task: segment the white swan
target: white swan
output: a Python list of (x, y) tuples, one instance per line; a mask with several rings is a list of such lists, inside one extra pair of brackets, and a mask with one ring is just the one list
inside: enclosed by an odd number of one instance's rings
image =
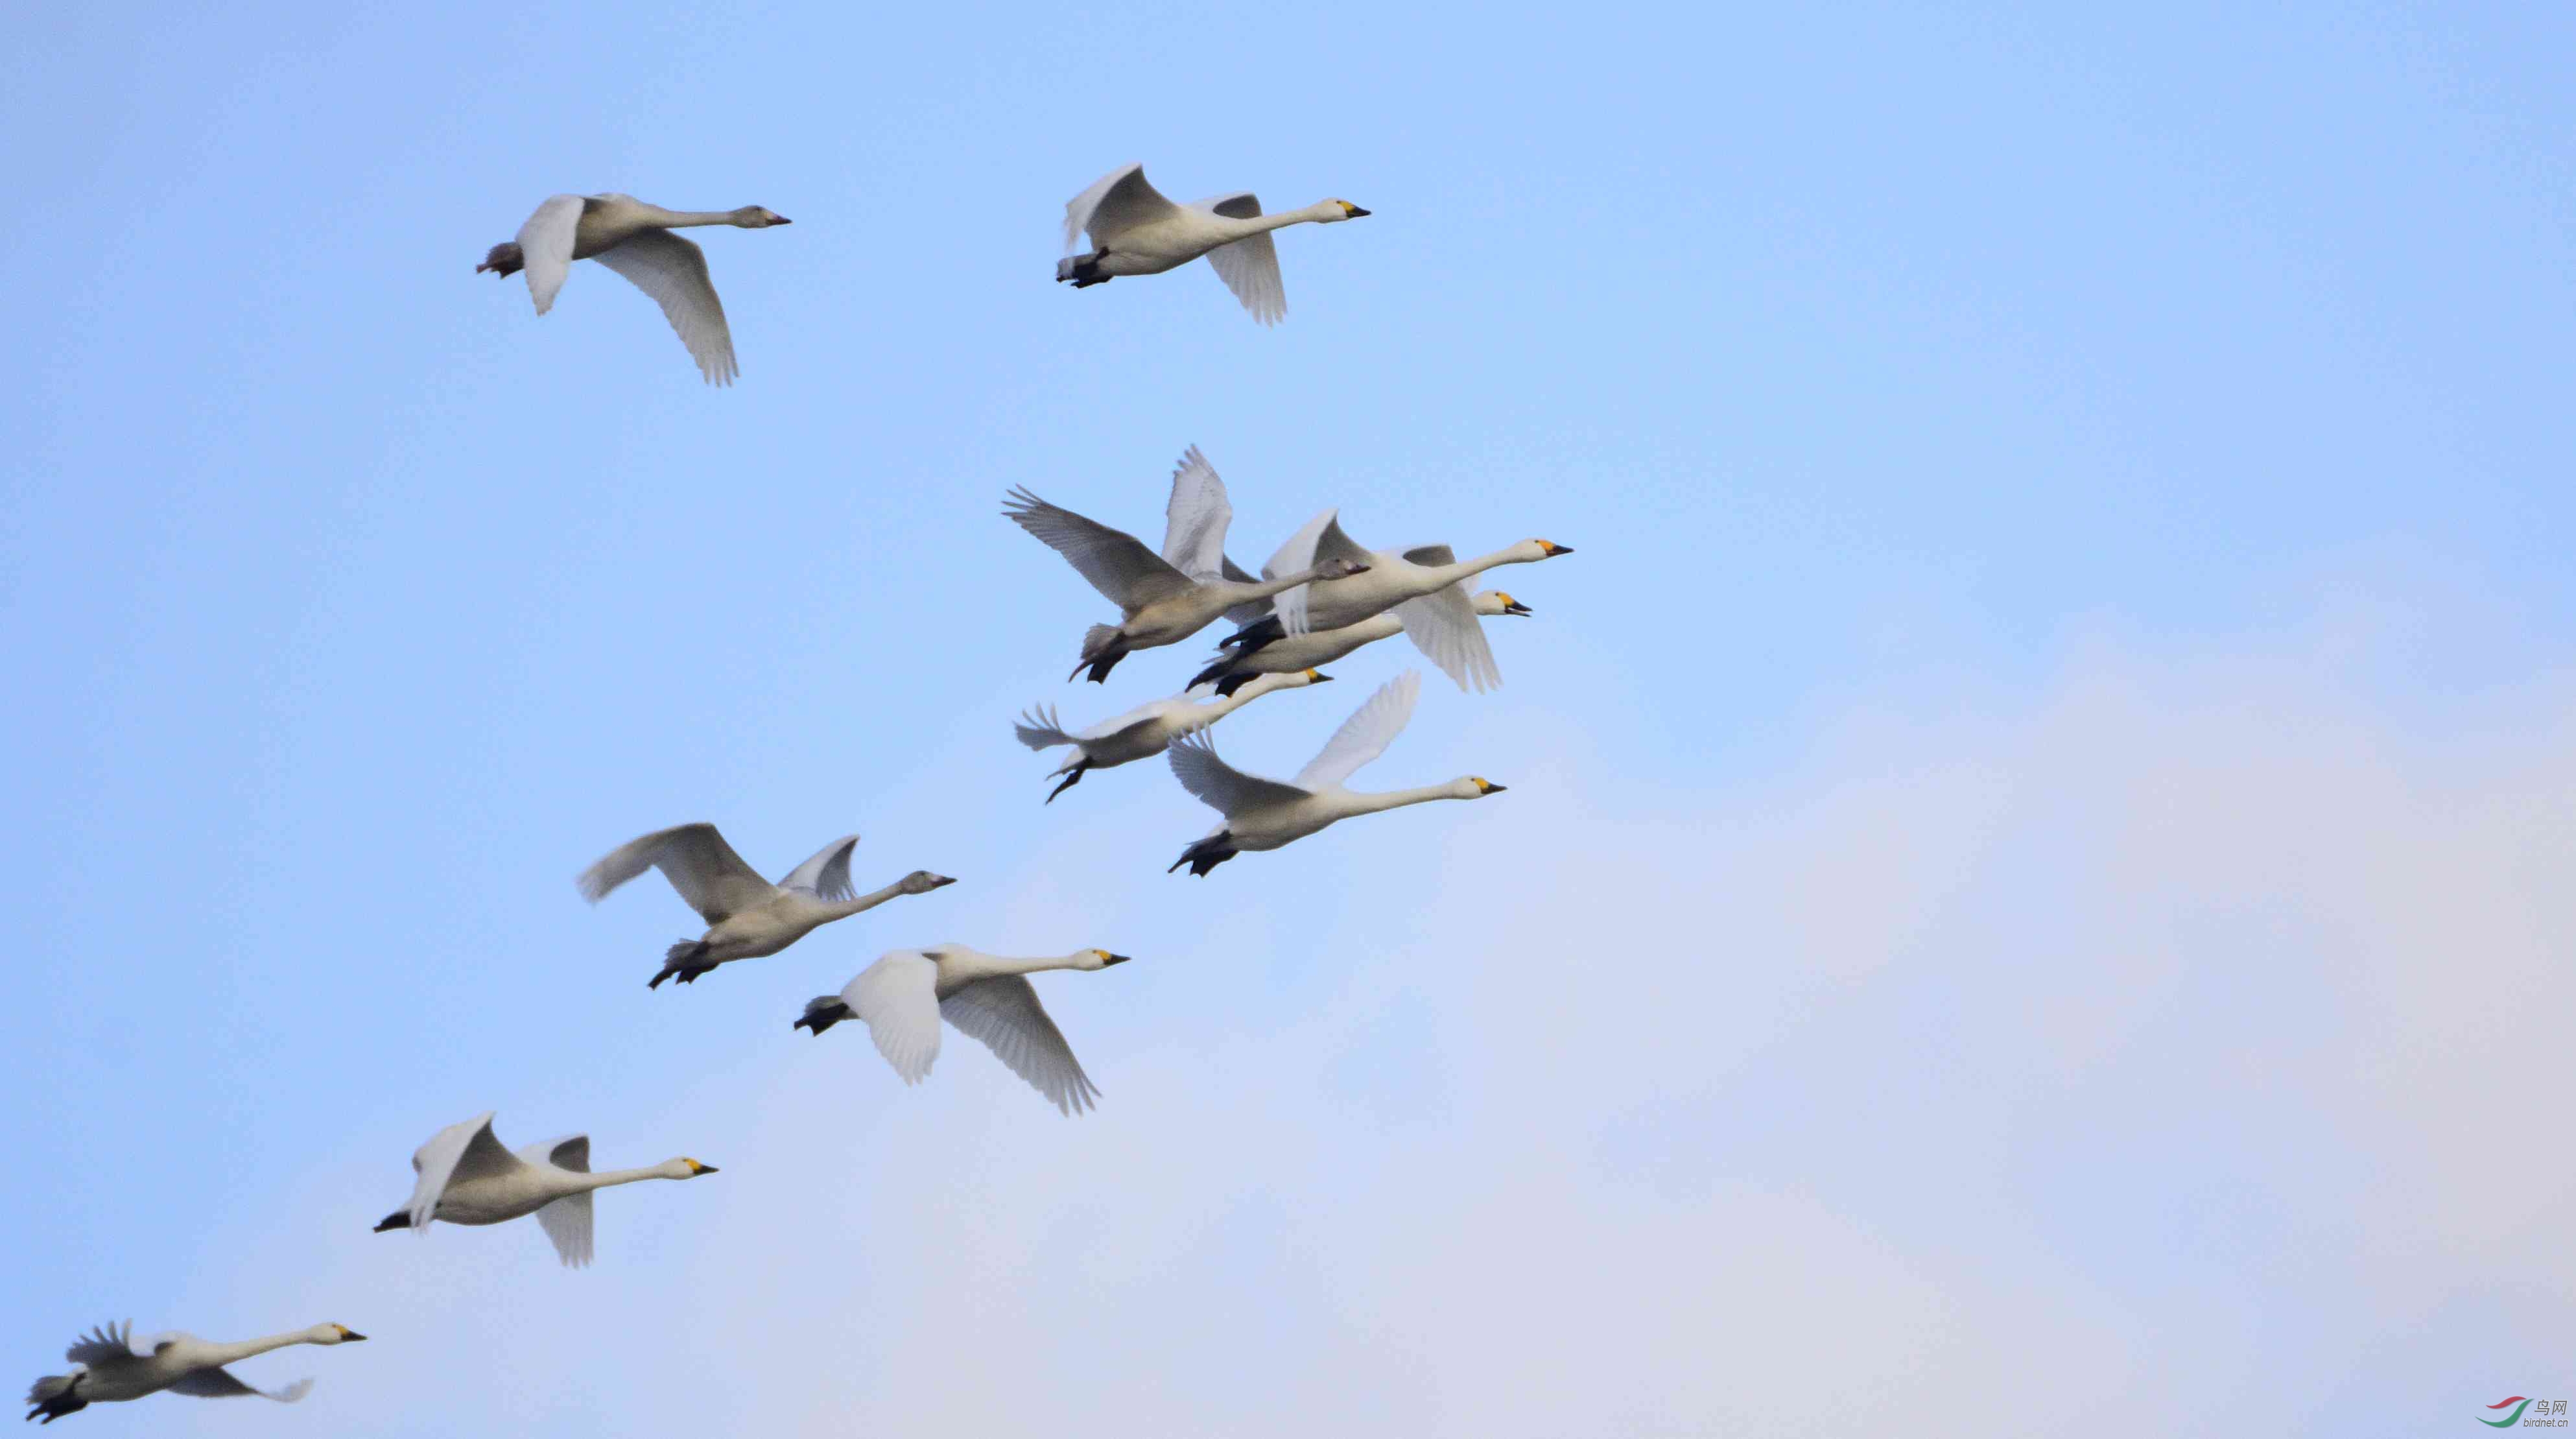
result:
[(789, 224), (789, 219), (757, 205), (724, 212), (677, 212), (650, 205), (622, 193), (557, 195), (545, 200), (521, 227), (515, 240), (493, 246), (475, 272), (491, 271), (504, 278), (524, 268), (537, 314), (547, 314), (575, 259), (591, 258), (620, 274), (655, 300), (710, 385), (729, 385), (738, 373), (729, 328), (700, 247), (673, 229), (725, 225), (754, 230)]
[(511, 1152), (492, 1134), (492, 1111), (438, 1131), (411, 1160), (418, 1177), (410, 1202), (375, 1225), (375, 1232), (406, 1228), (423, 1231), (434, 1220), (467, 1225), (494, 1225), (534, 1213), (565, 1266), (587, 1266), (593, 1258), (593, 1191), (650, 1179), (686, 1180), (720, 1171), (685, 1156), (646, 1168), (591, 1173), (589, 1136), (570, 1135)]
[(859, 974), (838, 994), (814, 998), (792, 1027), (809, 1028), (817, 1036), (839, 1021), (855, 1018), (867, 1023), (876, 1047), (909, 1086), (927, 1076), (940, 1050), (942, 1018), (987, 1046), (1006, 1065), (1067, 1115), (1093, 1107), (1099, 1092), (1081, 1068), (1064, 1037), (1041, 1005), (1027, 974), (1064, 969), (1091, 971), (1126, 962), (1130, 957), (1090, 948), (1059, 957), (1011, 958), (983, 953), (961, 945), (946, 944), (917, 950), (891, 950)]
[(1345, 779), (1381, 754), (1408, 721), (1419, 692), (1420, 672), (1408, 671), (1381, 688), (1353, 714), (1292, 781), (1285, 783), (1242, 774), (1216, 757), (1209, 734), (1189, 735), (1173, 742), (1166, 753), (1174, 773), (1189, 792), (1225, 816), (1218, 828), (1188, 847), (1166, 873), (1187, 863), (1198, 877), (1243, 850), (1274, 850), (1343, 819), (1438, 799), (1470, 800), (1505, 791), (1505, 787), (1471, 775), (1445, 784), (1381, 793), (1356, 793), (1343, 787)]
[(120, 1324), (103, 1324), (68, 1347), (65, 1356), (79, 1366), (70, 1374), (39, 1378), (28, 1391), (29, 1419), (41, 1417), (44, 1425), (96, 1402), (128, 1401), (164, 1391), (206, 1398), (256, 1396), (289, 1403), (303, 1399), (314, 1381), (305, 1378), (277, 1391), (260, 1390), (232, 1376), (223, 1366), (249, 1357), (296, 1344), (335, 1345), (367, 1338), (335, 1322), (264, 1338), (231, 1343), (213, 1343), (176, 1331), (134, 1337), (131, 1320)]
[(844, 836), (817, 852), (773, 886), (746, 864), (711, 823), (699, 822), (646, 834), (608, 854), (576, 878), (579, 891), (594, 904), (648, 868), (658, 867), (680, 895), (710, 926), (700, 939), (678, 941), (667, 950), (663, 967), (647, 984), (650, 989), (675, 976), (684, 985), (723, 963), (775, 954), (823, 924), (863, 912), (897, 896), (923, 894), (956, 881), (919, 869), (883, 889), (854, 897), (848, 864), (859, 835)]
[(1289, 538), (1265, 567), (1265, 574), (1301, 574), (1337, 560), (1357, 567), (1354, 575), (1284, 591), (1273, 601), (1274, 613), (1220, 642), (1244, 655), (1278, 637), (1345, 627), (1391, 609), (1414, 645), (1464, 689), (1481, 690), (1500, 684), (1499, 672), (1477, 620), (1465, 581), (1488, 569), (1505, 564), (1534, 562), (1574, 552), (1570, 548), (1537, 538), (1461, 563), (1447, 545), (1424, 545), (1398, 553), (1369, 551), (1352, 540), (1338, 525), (1337, 510), (1326, 510)]
[[(1219, 696), (1232, 695), (1261, 676), (1288, 673), (1342, 659), (1360, 647), (1399, 634), (1403, 623), (1393, 614), (1381, 613), (1352, 625), (1273, 639), (1246, 652), (1241, 644), (1222, 649), (1218, 658), (1193, 677), (1191, 685), (1213, 684)], [(1472, 611), (1480, 617), (1531, 615), (1532, 610), (1505, 592), (1489, 590), (1471, 596)]]
[(1076, 755), (1046, 777), (1067, 776), (1048, 794), (1046, 803), (1074, 785), (1090, 770), (1119, 766), (1163, 752), (1173, 739), (1205, 728), (1262, 694), (1331, 681), (1332, 677), (1308, 667), (1295, 672), (1248, 676), (1226, 695), (1208, 703), (1196, 703), (1189, 693), (1155, 701), (1080, 731), (1066, 731), (1051, 706), (1032, 707), (1015, 726), (1016, 738), (1035, 751), (1063, 744), (1075, 747)]
[(1169, 502), (1164, 553), (1160, 557), (1133, 536), (1051, 504), (1020, 487), (1006, 497), (1004, 514), (1064, 557), (1095, 589), (1122, 609), (1120, 625), (1090, 625), (1074, 672), (1101, 683), (1120, 659), (1134, 650), (1174, 644), (1230, 612), (1240, 625), (1259, 619), (1258, 604), (1311, 579), (1337, 579), (1360, 573), (1365, 566), (1338, 558), (1303, 568), (1283, 578), (1255, 581), (1228, 563), (1221, 552), (1232, 512), (1221, 479), (1194, 446), (1176, 468)]
[(1260, 324), (1273, 325), (1284, 317), (1286, 306), (1271, 231), (1301, 222), (1330, 223), (1368, 216), (1371, 212), (1343, 200), (1329, 199), (1299, 210), (1263, 215), (1257, 198), (1250, 191), (1218, 196), (1184, 206), (1174, 204), (1147, 183), (1140, 164), (1129, 164), (1102, 178), (1067, 204), (1064, 244), (1069, 253), (1082, 233), (1089, 231), (1095, 250), (1059, 261), (1056, 278), (1081, 289), (1116, 277), (1167, 272), (1204, 254), (1234, 295)]

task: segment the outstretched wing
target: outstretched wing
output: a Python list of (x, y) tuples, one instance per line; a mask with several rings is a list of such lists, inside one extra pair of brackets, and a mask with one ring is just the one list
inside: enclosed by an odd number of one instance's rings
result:
[(1139, 225), (1164, 217), (1177, 207), (1146, 182), (1140, 162), (1112, 171), (1067, 203), (1063, 245), (1069, 254), (1084, 231), (1090, 232), (1096, 246), (1107, 246), (1113, 237)]
[(558, 194), (541, 203), (519, 230), (517, 237), (528, 286), (537, 315), (547, 313), (568, 276), (578, 222), (587, 202), (580, 195)]
[(169, 1386), (169, 1392), (196, 1397), (215, 1398), (256, 1396), (283, 1403), (298, 1402), (310, 1392), (314, 1381), (310, 1378), (301, 1379), (277, 1391), (261, 1390), (238, 1379), (221, 1367), (193, 1370)]
[(1230, 818), (1249, 811), (1288, 804), (1310, 797), (1308, 789), (1244, 774), (1222, 761), (1215, 753), (1210, 736), (1204, 731), (1175, 740), (1166, 751), (1169, 764), (1186, 791)]
[(986, 1045), (1001, 1061), (1068, 1116), (1092, 1107), (1099, 1093), (1076, 1059), (1063, 1035), (1043, 1008), (1027, 977), (1015, 975), (978, 980), (937, 1001), (941, 1015), (958, 1029)]
[[(551, 1202), (538, 1209), (535, 1217), (567, 1267), (585, 1267), (592, 1259), (592, 1193), (583, 1191)], [(518, 1148), (515, 1155), (530, 1166), (543, 1165), (578, 1173), (590, 1173), (590, 1140), (588, 1135), (574, 1134)]]
[(1189, 590), (1191, 579), (1131, 535), (1047, 502), (1021, 487), (1006, 497), (1004, 514), (1069, 561), (1097, 591), (1130, 614), (1162, 598)]
[[(1285, 298), (1272, 232), (1262, 232), (1208, 251), (1207, 260), (1242, 305), (1261, 325), (1275, 325), (1285, 315)], [(1237, 220), (1258, 218), (1262, 212), (1258, 200), (1250, 191), (1195, 202), (1192, 207)]]
[(576, 879), (581, 893), (594, 903), (646, 869), (658, 866), (682, 898), (711, 925), (773, 897), (776, 889), (742, 860), (711, 823), (698, 822), (643, 835), (602, 858)]
[(1471, 594), (1463, 581), (1398, 604), (1393, 610), (1405, 633), (1417, 648), (1465, 691), (1484, 691), (1500, 686), (1499, 669), (1476, 613)]
[(648, 229), (591, 258), (624, 277), (655, 300), (710, 385), (729, 385), (739, 375), (728, 324), (700, 245), (668, 230)]
[[(1272, 579), (1305, 571), (1320, 563), (1337, 560), (1359, 565), (1368, 564), (1368, 552), (1350, 539), (1338, 524), (1337, 507), (1318, 514), (1284, 543), (1265, 566), (1264, 577)], [(1299, 585), (1274, 597), (1273, 606), (1286, 634), (1308, 633), (1307, 606), (1311, 585)]]
[(806, 860), (779, 882), (779, 889), (806, 891), (824, 900), (834, 901), (851, 899), (854, 893), (850, 877), (850, 860), (860, 835), (850, 834), (834, 841)]
[(1232, 512), (1224, 483), (1195, 445), (1184, 454), (1173, 476), (1162, 558), (1191, 579), (1203, 582), (1219, 578), (1224, 564), (1223, 547)]
[[(1238, 628), (1255, 623), (1272, 613), (1273, 605), (1270, 599), (1255, 599), (1243, 602), (1229, 608), (1223, 617)], [(1223, 579), (1240, 583), (1254, 583), (1256, 577), (1246, 572), (1229, 557), (1220, 556), (1220, 573)]]
[(427, 1232), (438, 1200), (451, 1183), (498, 1177), (524, 1168), (524, 1162), (501, 1145), (492, 1132), (493, 1111), (442, 1129), (417, 1151), (412, 1161), (419, 1178), (409, 1205), (410, 1227), (416, 1232)]
[(861, 973), (843, 991), (842, 998), (854, 1015), (868, 1024), (874, 1045), (907, 1084), (917, 1083), (929, 1073), (938, 1054), (941, 1040), (936, 961), (921, 951), (898, 950), (887, 953)]
[(92, 1366), (111, 1366), (151, 1356), (152, 1348), (135, 1348), (132, 1320), (103, 1323), (79, 1337), (66, 1350), (65, 1357), (72, 1362)]
[(1408, 722), (1419, 694), (1420, 671), (1407, 671), (1379, 689), (1345, 721), (1319, 753), (1295, 777), (1294, 784), (1318, 792), (1342, 785), (1348, 777), (1381, 754)]

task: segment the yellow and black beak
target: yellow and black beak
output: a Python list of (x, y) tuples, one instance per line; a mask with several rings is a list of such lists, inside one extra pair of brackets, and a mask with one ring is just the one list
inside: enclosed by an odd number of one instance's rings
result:
[(1360, 218), (1369, 216), (1372, 212), (1346, 201), (1342, 202), (1347, 213), (1347, 218)]
[(1129, 962), (1132, 957), (1118, 954), (1106, 954), (1103, 963), (1105, 967)]
[(1551, 542), (1541, 541), (1543, 552), (1546, 557), (1554, 557), (1574, 553), (1572, 547), (1563, 546)]
[(1502, 613), (1515, 616), (1528, 616), (1534, 612), (1529, 607), (1515, 599), (1506, 597), (1505, 603)]
[(342, 1342), (364, 1342), (368, 1336), (348, 1329), (341, 1325), (341, 1336)]

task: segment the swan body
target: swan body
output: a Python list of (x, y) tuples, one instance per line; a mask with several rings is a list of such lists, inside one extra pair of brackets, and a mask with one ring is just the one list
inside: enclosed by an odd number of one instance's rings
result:
[(405, 1228), (424, 1231), (433, 1220), (466, 1225), (494, 1225), (534, 1213), (566, 1267), (586, 1266), (593, 1258), (592, 1194), (599, 1189), (652, 1179), (686, 1180), (719, 1171), (685, 1156), (644, 1168), (593, 1173), (589, 1168), (590, 1137), (579, 1133), (512, 1151), (502, 1146), (492, 1132), (492, 1111), (440, 1130), (415, 1153), (416, 1186), (409, 1203), (374, 1226), (376, 1232)]
[(206, 1398), (256, 1396), (289, 1403), (302, 1399), (313, 1384), (309, 1377), (276, 1391), (260, 1390), (234, 1377), (224, 1367), (240, 1360), (294, 1344), (335, 1345), (367, 1338), (337, 1323), (326, 1323), (266, 1338), (219, 1344), (177, 1331), (135, 1337), (131, 1320), (118, 1324), (103, 1324), (68, 1347), (66, 1357), (78, 1366), (69, 1374), (41, 1378), (30, 1387), (28, 1417), (47, 1423), (98, 1402), (126, 1401), (165, 1391)]
[(648, 833), (611, 852), (577, 877), (577, 888), (593, 904), (649, 868), (659, 868), (682, 898), (701, 914), (709, 926), (701, 938), (673, 943), (648, 988), (675, 977), (685, 985), (724, 963), (776, 954), (823, 924), (862, 912), (901, 895), (920, 895), (955, 882), (951, 878), (919, 869), (877, 891), (857, 896), (850, 886), (849, 861), (859, 835), (837, 838), (773, 885), (748, 866), (710, 823), (699, 822)]
[(1023, 487), (1006, 498), (1004, 514), (1057, 552), (1123, 614), (1119, 625), (1091, 625), (1074, 672), (1101, 683), (1120, 659), (1134, 650), (1176, 644), (1225, 614), (1244, 625), (1260, 618), (1259, 604), (1311, 580), (1347, 578), (1365, 567), (1338, 555), (1278, 578), (1251, 579), (1224, 558), (1223, 546), (1232, 511), (1221, 479), (1194, 446), (1175, 469), (1163, 553), (1158, 555), (1133, 536), (1044, 501)]
[[(1264, 676), (1290, 673), (1341, 659), (1365, 645), (1400, 634), (1404, 625), (1394, 614), (1382, 613), (1348, 626), (1273, 639), (1244, 653), (1242, 645), (1228, 648), (1193, 678), (1192, 685), (1213, 684), (1220, 696), (1231, 695)], [(1489, 590), (1475, 593), (1469, 602), (1476, 616), (1529, 616), (1533, 611), (1505, 592)]]
[(1357, 793), (1344, 788), (1345, 779), (1381, 754), (1408, 721), (1419, 692), (1420, 672), (1409, 671), (1382, 687), (1350, 717), (1296, 777), (1287, 783), (1246, 775), (1221, 762), (1205, 732), (1176, 739), (1166, 752), (1173, 771), (1186, 790), (1225, 816), (1218, 828), (1188, 847), (1170, 869), (1186, 864), (1200, 877), (1241, 851), (1274, 850), (1347, 818), (1439, 799), (1471, 800), (1506, 791), (1505, 787), (1471, 775), (1444, 784), (1380, 793)]
[[(1155, 190), (1146, 179), (1139, 163), (1110, 172), (1067, 204), (1064, 239), (1068, 256), (1058, 263), (1056, 279), (1082, 289), (1117, 277), (1162, 273), (1205, 255), (1232, 293), (1261, 325), (1274, 325), (1285, 316), (1285, 299), (1271, 232), (1298, 223), (1336, 223), (1372, 213), (1344, 200), (1328, 199), (1302, 209), (1265, 215), (1252, 192), (1238, 192), (1178, 206)], [(1096, 248), (1081, 256), (1069, 254), (1086, 231)]]
[(834, 1024), (853, 1017), (866, 1023), (877, 1049), (909, 1086), (928, 1076), (940, 1049), (942, 1019), (979, 1041), (1067, 1116), (1093, 1107), (1099, 1092), (1081, 1068), (1064, 1037), (1042, 1007), (1026, 975), (1051, 970), (1096, 971), (1129, 959), (1102, 949), (1086, 949), (1062, 956), (1030, 958), (999, 957), (953, 943), (920, 949), (890, 951), (858, 975), (840, 993), (810, 1000), (794, 1028), (809, 1028), (817, 1038)]
[(679, 228), (714, 226), (760, 229), (792, 223), (760, 205), (722, 212), (681, 212), (650, 205), (622, 193), (553, 196), (541, 204), (512, 240), (493, 246), (477, 270), (505, 278), (524, 269), (537, 314), (548, 313), (575, 259), (594, 259), (623, 276), (656, 301), (709, 384), (728, 385), (739, 375), (728, 325), (700, 245), (672, 232)]
[(1051, 707), (1033, 707), (1014, 728), (1018, 740), (1036, 751), (1063, 744), (1075, 748), (1075, 755), (1046, 777), (1066, 776), (1047, 797), (1047, 802), (1079, 782), (1087, 771), (1119, 766), (1162, 753), (1174, 738), (1204, 729), (1253, 699), (1277, 690), (1330, 682), (1331, 677), (1309, 668), (1290, 673), (1265, 673), (1239, 684), (1233, 691), (1209, 703), (1198, 703), (1188, 694), (1157, 700), (1080, 731), (1065, 731)]
[(1500, 684), (1499, 672), (1478, 622), (1465, 580), (1503, 564), (1535, 562), (1574, 552), (1568, 547), (1535, 538), (1462, 563), (1446, 545), (1420, 546), (1400, 552), (1373, 552), (1355, 543), (1338, 525), (1337, 510), (1326, 510), (1290, 537), (1265, 567), (1265, 574), (1304, 573), (1336, 561), (1355, 568), (1351, 575), (1284, 591), (1275, 599), (1273, 614), (1240, 630), (1222, 642), (1244, 655), (1280, 637), (1347, 627), (1392, 609), (1406, 637), (1464, 690), (1484, 690)]

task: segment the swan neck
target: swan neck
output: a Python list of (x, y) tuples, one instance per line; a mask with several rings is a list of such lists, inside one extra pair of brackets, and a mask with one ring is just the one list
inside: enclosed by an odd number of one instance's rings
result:
[(289, 1333), (242, 1341), (204, 1346), (204, 1354), (213, 1365), (223, 1365), (299, 1343), (313, 1342), (310, 1331), (295, 1331)]
[(679, 228), (730, 225), (734, 223), (734, 212), (685, 212), (665, 210), (651, 206), (653, 222), (661, 228)]
[(584, 1192), (647, 1180), (668, 1177), (660, 1167), (650, 1167), (596, 1172), (575, 1176), (581, 1181), (571, 1192)]
[(1353, 792), (1346, 803), (1353, 813), (1375, 813), (1424, 802), (1454, 797), (1448, 785), (1432, 785), (1392, 791), (1361, 794)]
[(875, 891), (846, 900), (823, 902), (827, 916), (826, 922), (848, 917), (873, 908), (905, 892), (899, 882)]
[(1522, 553), (1517, 545), (1449, 566), (1432, 567), (1448, 582), (1461, 580), (1503, 564), (1528, 561), (1531, 557)]

